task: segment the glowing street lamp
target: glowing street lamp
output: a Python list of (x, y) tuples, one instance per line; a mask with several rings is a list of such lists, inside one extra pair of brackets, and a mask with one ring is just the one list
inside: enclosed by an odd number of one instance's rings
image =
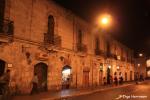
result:
[(105, 14), (101, 16), (98, 18), (98, 24), (102, 27), (106, 27), (110, 25), (111, 23), (111, 16), (109, 14)]
[(102, 24), (108, 24), (109, 20), (108, 22), (108, 18), (104, 18), (100, 21), (102, 21)]
[(142, 57), (144, 55), (141, 53), (139, 53), (139, 56)]

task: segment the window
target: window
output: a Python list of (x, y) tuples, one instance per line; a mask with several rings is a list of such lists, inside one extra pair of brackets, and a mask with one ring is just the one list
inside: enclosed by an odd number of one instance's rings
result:
[(2, 31), (3, 24), (4, 16), (5, 3), (5, 0), (0, 0), (0, 31)]
[(95, 48), (98, 49), (99, 49), (99, 43), (100, 45), (99, 39), (96, 35), (95, 44)]
[(82, 30), (79, 30), (78, 33), (78, 43), (82, 44), (82, 37), (83, 35)]
[(48, 30), (47, 34), (48, 42), (52, 43), (53, 45), (54, 41), (54, 23), (55, 25), (54, 20), (54, 18), (51, 14), (48, 18)]
[(109, 56), (110, 52), (110, 44), (108, 40), (106, 44), (107, 53)]

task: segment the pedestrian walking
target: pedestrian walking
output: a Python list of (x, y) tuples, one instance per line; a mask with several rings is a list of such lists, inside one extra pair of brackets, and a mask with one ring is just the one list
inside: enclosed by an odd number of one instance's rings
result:
[(32, 80), (32, 86), (31, 95), (35, 93), (38, 93), (38, 77), (36, 73), (35, 73)]
[(106, 77), (103, 77), (104, 86), (105, 84), (106, 86), (107, 81), (106, 83)]
[(110, 84), (113, 84), (113, 79), (111, 75), (110, 76)]
[(123, 77), (121, 75), (119, 78), (119, 84), (122, 85), (123, 83)]
[(117, 86), (118, 84), (118, 79), (116, 75), (114, 78), (115, 85)]
[(138, 83), (138, 73), (136, 73), (135, 77), (135, 81), (137, 85)]

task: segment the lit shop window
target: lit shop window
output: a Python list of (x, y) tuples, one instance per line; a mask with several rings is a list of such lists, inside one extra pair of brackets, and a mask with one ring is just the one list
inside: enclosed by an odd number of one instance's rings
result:
[(147, 71), (147, 76), (150, 77), (150, 71)]

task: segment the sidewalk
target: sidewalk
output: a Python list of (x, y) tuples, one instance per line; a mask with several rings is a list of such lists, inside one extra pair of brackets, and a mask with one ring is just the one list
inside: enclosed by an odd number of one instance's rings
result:
[(83, 95), (91, 94), (94, 93), (102, 91), (109, 90), (117, 88), (125, 87), (130, 85), (134, 85), (136, 83), (134, 82), (129, 82), (122, 85), (114, 86), (111, 85), (103, 86), (101, 86), (92, 88), (84, 89), (72, 89), (59, 91), (51, 92), (51, 91), (39, 93), (39, 94), (32, 95), (16, 96), (13, 97), (12, 100), (58, 100), (67, 98), (72, 97)]

